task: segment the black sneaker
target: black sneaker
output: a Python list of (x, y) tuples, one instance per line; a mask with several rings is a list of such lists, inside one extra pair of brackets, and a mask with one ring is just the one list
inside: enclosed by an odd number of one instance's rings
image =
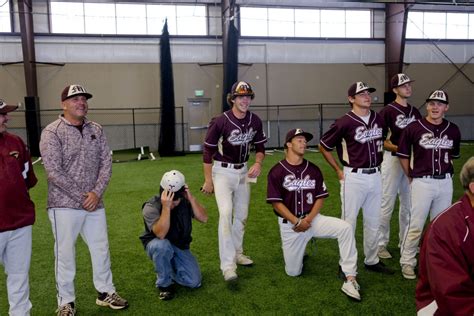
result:
[(378, 263), (373, 265), (369, 265), (365, 264), (365, 269), (374, 272), (376, 272), (384, 274), (393, 275), (394, 273), (394, 271), (386, 266), (383, 262), (379, 261)]
[(111, 294), (105, 292), (103, 293), (98, 293), (98, 297), (96, 300), (96, 304), (100, 306), (105, 306), (115, 310), (126, 309), (129, 305), (127, 301), (121, 297), (115, 292)]
[(159, 299), (164, 301), (173, 299), (174, 297), (174, 291), (171, 285), (167, 287), (158, 287), (159, 293)]
[(59, 306), (57, 310), (56, 309), (57, 315), (58, 316), (75, 316), (76, 312), (75, 306), (74, 302), (71, 302), (64, 305)]

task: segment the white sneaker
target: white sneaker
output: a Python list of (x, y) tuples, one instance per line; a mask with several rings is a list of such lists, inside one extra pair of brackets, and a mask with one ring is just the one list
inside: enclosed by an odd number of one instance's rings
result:
[(232, 281), (236, 279), (238, 277), (234, 269), (228, 269), (223, 272), (224, 278), (224, 280), (228, 282), (228, 281)]
[(343, 283), (341, 290), (344, 293), (348, 296), (356, 300), (360, 301), (361, 299), (360, 292), (359, 294), (360, 287), (356, 280), (355, 279), (353, 280), (348, 280)]
[(388, 259), (392, 258), (392, 256), (388, 250), (387, 250), (385, 246), (379, 246), (378, 253), (378, 257), (384, 259)]
[(408, 265), (402, 265), (402, 274), (404, 278), (409, 279), (416, 279), (416, 274), (413, 267)]
[(238, 256), (237, 254), (236, 263), (239, 265), (248, 266), (253, 264), (253, 260), (249, 259), (251, 258), (243, 254), (239, 254)]

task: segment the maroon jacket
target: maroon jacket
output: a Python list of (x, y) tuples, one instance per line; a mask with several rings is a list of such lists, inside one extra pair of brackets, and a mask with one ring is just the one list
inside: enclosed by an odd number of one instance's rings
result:
[(474, 315), (474, 211), (467, 193), (457, 202), (436, 217), (425, 232), (420, 254), (419, 267), (419, 277), (416, 289), (416, 306), (418, 310), (428, 305), (435, 299), (439, 308), (434, 315)]
[(37, 179), (34, 173), (31, 162), (29, 153), (24, 143), (21, 138), (8, 132), (0, 133), (0, 228), (0, 232), (13, 230), (34, 224), (35, 218), (35, 210), (34, 203), (31, 201), (28, 190), (37, 183)]

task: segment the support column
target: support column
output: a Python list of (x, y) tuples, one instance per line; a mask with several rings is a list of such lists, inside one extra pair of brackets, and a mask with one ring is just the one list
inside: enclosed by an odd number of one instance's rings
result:
[(403, 67), (405, 44), (406, 28), (409, 4), (399, 3), (387, 3), (385, 11), (386, 15), (385, 22), (385, 60), (386, 66), (385, 70), (386, 76), (386, 92), (384, 96), (384, 103), (387, 104), (395, 99), (394, 95), (390, 87), (390, 78), (394, 75), (403, 71)]
[(39, 143), (41, 131), (40, 112), (39, 100), (38, 96), (37, 85), (36, 60), (35, 56), (34, 33), (32, 13), (32, 0), (18, 0), (19, 18), (21, 34), (23, 57), (24, 71), (26, 88), (25, 105), (25, 115), (27, 126), (26, 125), (28, 142), (32, 156), (39, 156)]
[(229, 93), (233, 83), (237, 81), (238, 77), (238, 32), (235, 26), (235, 18), (237, 11), (235, 4), (235, 0), (221, 0), (222, 20), (222, 35), (223, 57), (223, 75), (222, 98), (222, 110), (224, 111), (229, 109), (226, 100), (227, 93)]

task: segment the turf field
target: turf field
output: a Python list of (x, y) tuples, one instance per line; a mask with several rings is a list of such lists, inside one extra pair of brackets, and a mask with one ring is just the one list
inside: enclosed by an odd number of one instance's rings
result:
[[(193, 314), (199, 315), (218, 314), (272, 314), (375, 315), (407, 315), (415, 313), (414, 292), (416, 281), (403, 279), (398, 266), (397, 238), (392, 238), (389, 248), (395, 255), (394, 259), (384, 261), (398, 272), (392, 276), (380, 275), (365, 271), (363, 267), (362, 232), (360, 221), (357, 230), (357, 243), (359, 255), (359, 273), (358, 280), (361, 286), (362, 303), (353, 302), (340, 291), (342, 283), (337, 277), (338, 255), (337, 241), (318, 239), (315, 245), (309, 245), (303, 273), (299, 278), (285, 275), (277, 220), (269, 205), (265, 203), (266, 191), (266, 175), (271, 166), (283, 157), (283, 152), (275, 152), (266, 156), (262, 175), (252, 187), (252, 197), (244, 244), (245, 252), (255, 260), (254, 267), (238, 267), (239, 280), (231, 284), (225, 283), (219, 268), (217, 231), (218, 215), (214, 196), (205, 197), (198, 191), (203, 181), (201, 155), (191, 154), (185, 156), (114, 164), (112, 179), (105, 196), (114, 283), (122, 296), (130, 301), (130, 309), (123, 311), (114, 311), (95, 305), (96, 294), (92, 282), (90, 258), (86, 247), (79, 237), (77, 245), (76, 303), (79, 315), (126, 315)], [(141, 213), (141, 204), (157, 192), (162, 174), (171, 169), (178, 169), (183, 172), (192, 191), (207, 208), (209, 219), (207, 224), (194, 223), (192, 250), (200, 263), (203, 276), (202, 288), (193, 290), (178, 287), (176, 298), (170, 301), (159, 301), (154, 285), (155, 279), (152, 263), (146, 255), (138, 238), (144, 228)], [(43, 167), (39, 163), (34, 167), (40, 183), (30, 192), (38, 210), (33, 232), (33, 249), (30, 275), (32, 315), (53, 315), (56, 308), (56, 293), (54, 275), (53, 237), (46, 211), (47, 184)], [(339, 184), (334, 173), (319, 153), (309, 152), (306, 157), (322, 168), (330, 195), (326, 200), (322, 213), (339, 217), (340, 213)], [(469, 157), (474, 155), (474, 145), (465, 145), (462, 149), (462, 158), (454, 162), (456, 170), (454, 200), (458, 199), (462, 194), (458, 178), (460, 167)], [(0, 315), (8, 315), (5, 279), (3, 273), (0, 277)], [(398, 236), (397, 219), (392, 221), (392, 236)]]

